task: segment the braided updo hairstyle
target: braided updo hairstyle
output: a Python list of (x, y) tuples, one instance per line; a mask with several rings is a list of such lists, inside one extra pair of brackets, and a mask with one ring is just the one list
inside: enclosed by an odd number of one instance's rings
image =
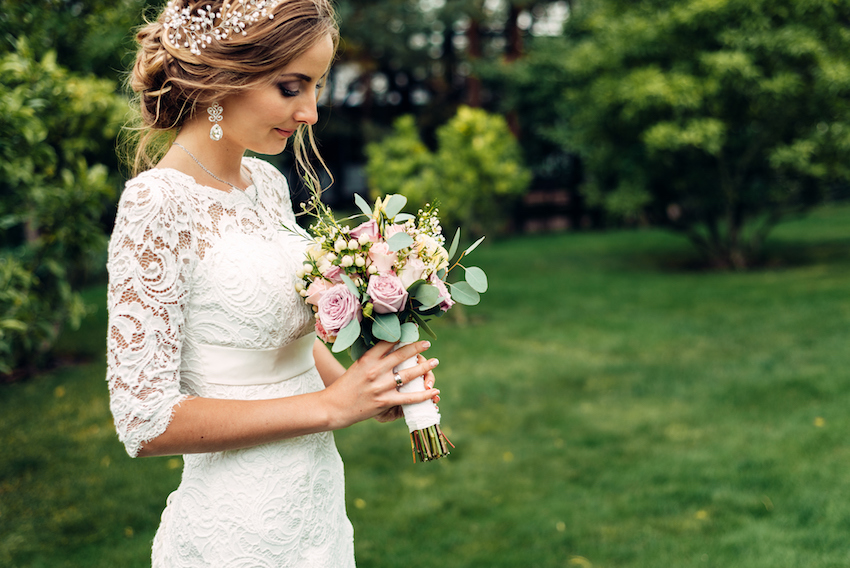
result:
[[(165, 12), (139, 30), (136, 37), (139, 47), (129, 81), (130, 88), (136, 93), (140, 112), (138, 134), (132, 161), (134, 175), (154, 166), (167, 149), (179, 129), (199, 108), (204, 109), (215, 100), (249, 89), (267, 86), (274, 82), (276, 72), (307, 51), (326, 35), (330, 35), (336, 47), (339, 36), (334, 10), (329, 0), (283, 0), (270, 10), (274, 18), (264, 17), (246, 26), (245, 34), (233, 33), (224, 39), (212, 41), (194, 53), (186, 46), (175, 47), (167, 38), (168, 30), (164, 25)], [(312, 172), (307, 155), (308, 148), (318, 156), (310, 125), (300, 125), (294, 137), (294, 150), (297, 162), (308, 174)], [(219, 10), (225, 0), (178, 0), (179, 8)]]

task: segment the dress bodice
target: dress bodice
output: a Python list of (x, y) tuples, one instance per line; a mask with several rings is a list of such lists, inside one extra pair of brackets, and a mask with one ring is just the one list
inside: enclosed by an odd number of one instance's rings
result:
[(201, 356), (205, 346), (269, 350), (284, 347), (312, 331), (314, 317), (295, 290), (295, 272), (301, 264), (306, 243), (295, 222), (285, 178), (274, 168), (261, 160), (244, 159), (254, 184), (244, 191), (227, 192), (199, 184), (192, 177), (172, 169), (152, 169), (129, 181), (121, 198), (116, 224), (109, 248), (110, 283), (108, 293), (110, 320), (108, 345), (111, 403), (119, 434), (131, 455), (136, 455), (140, 446), (163, 432), (169, 423), (172, 407), (187, 395), (206, 394)]

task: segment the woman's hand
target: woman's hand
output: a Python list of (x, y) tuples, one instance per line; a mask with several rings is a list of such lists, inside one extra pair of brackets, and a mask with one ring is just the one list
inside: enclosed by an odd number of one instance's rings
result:
[[(394, 344), (382, 341), (369, 350), (344, 373), (322, 392), (329, 412), (329, 419), (333, 429), (343, 428), (357, 422), (373, 417), (383, 422), (394, 420), (401, 415), (400, 405), (419, 403), (431, 399), (439, 400), (439, 391), (433, 388), (435, 378), (432, 371), (438, 364), (437, 359), (425, 359), (420, 354), (431, 346), (426, 340), (405, 346), (393, 352)], [(400, 362), (415, 356), (419, 363), (398, 373), (404, 385), (420, 375), (425, 375), (426, 391), (413, 393), (399, 393), (393, 370)]]
[[(383, 423), (395, 421), (403, 416), (403, 412), (401, 406), (395, 406), (375, 416), (377, 421)], [(434, 389), (435, 379), (433, 371), (429, 370), (424, 376), (425, 386), (426, 390)], [(418, 363), (424, 363), (426, 360), (420, 353), (417, 356)], [(434, 405), (438, 403), (440, 399), (439, 395), (435, 394), (432, 398)]]

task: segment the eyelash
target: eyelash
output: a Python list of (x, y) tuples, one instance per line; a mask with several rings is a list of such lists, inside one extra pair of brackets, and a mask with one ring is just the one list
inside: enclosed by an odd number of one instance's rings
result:
[[(300, 90), (293, 90), (287, 89), (283, 84), (277, 86), (284, 97), (294, 97), (300, 94)], [(317, 91), (324, 87), (323, 83), (315, 85)]]

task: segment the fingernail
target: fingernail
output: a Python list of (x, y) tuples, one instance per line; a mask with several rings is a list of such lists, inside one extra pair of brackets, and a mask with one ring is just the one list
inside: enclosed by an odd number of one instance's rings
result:
[(431, 345), (429, 341), (426, 341), (422, 342), (422, 346), (425, 350), (426, 349), (430, 348)]
[(434, 368), (439, 365), (439, 360), (435, 358), (435, 359), (430, 360), (429, 363), (431, 368)]

